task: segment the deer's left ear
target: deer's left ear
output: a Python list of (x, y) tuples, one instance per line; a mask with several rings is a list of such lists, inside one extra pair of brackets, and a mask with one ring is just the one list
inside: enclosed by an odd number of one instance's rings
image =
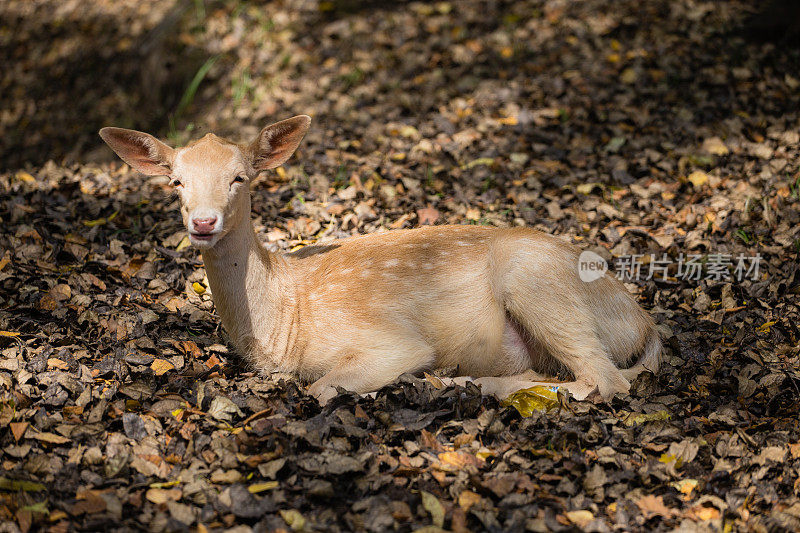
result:
[(105, 127), (98, 132), (102, 138), (120, 158), (136, 170), (149, 176), (169, 175), (174, 162), (175, 150), (149, 134), (133, 130), (113, 127)]
[(306, 115), (299, 115), (265, 127), (247, 148), (253, 168), (258, 171), (275, 168), (287, 161), (295, 151), (310, 126), (311, 118)]

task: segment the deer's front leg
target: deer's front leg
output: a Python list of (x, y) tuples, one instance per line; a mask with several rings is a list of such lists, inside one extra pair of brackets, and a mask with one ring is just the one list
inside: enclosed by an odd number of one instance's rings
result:
[(350, 352), (343, 356), (329, 372), (309, 386), (308, 391), (323, 405), (336, 395), (336, 386), (361, 394), (374, 391), (392, 382), (403, 373), (413, 372), (432, 367), (434, 360), (433, 349), (423, 342), (410, 342), (406, 339), (398, 339), (396, 343), (391, 343), (387, 346), (356, 352)]

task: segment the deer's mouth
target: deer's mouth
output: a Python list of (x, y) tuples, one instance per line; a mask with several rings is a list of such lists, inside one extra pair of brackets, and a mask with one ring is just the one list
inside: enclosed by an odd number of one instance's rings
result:
[(213, 247), (220, 236), (220, 231), (213, 231), (211, 232), (206, 232), (202, 233), (194, 232), (189, 233), (191, 244), (201, 249)]

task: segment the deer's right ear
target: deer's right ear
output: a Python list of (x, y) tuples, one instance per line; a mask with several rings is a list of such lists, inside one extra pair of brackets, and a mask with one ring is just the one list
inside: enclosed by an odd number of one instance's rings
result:
[(245, 150), (249, 154), (254, 170), (259, 171), (275, 168), (286, 162), (297, 149), (311, 122), (311, 117), (304, 115), (298, 115), (263, 128), (256, 139)]
[(98, 132), (101, 137), (121, 159), (133, 168), (143, 174), (150, 176), (169, 175), (174, 161), (175, 150), (149, 134), (133, 130), (113, 127), (105, 127)]

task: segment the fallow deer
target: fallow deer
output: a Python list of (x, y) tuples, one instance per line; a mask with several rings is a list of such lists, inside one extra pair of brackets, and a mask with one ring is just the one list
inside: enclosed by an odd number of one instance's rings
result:
[(456, 366), (460, 375), (474, 377), (485, 393), (503, 395), (538, 384), (553, 385), (544, 375), (566, 368), (573, 380), (558, 384), (581, 400), (597, 389), (604, 399), (629, 389), (629, 381), (643, 370), (657, 371), (662, 344), (651, 317), (635, 302), (622, 283), (607, 273), (590, 282), (579, 278), (577, 248), (553, 236), (527, 228), (501, 229), (463, 225), (433, 226), (353, 237), (287, 254), (270, 253), (259, 241), (250, 220), (250, 183), (260, 172), (283, 165), (294, 153), (310, 124), (310, 116), (297, 116), (265, 127), (250, 144), (236, 144), (211, 134), (176, 150), (148, 134), (114, 127), (102, 128), (100, 136), (131, 167), (148, 176), (167, 175), (180, 195), (182, 216), (192, 244), (201, 252), (216, 308), (236, 350), (259, 372), (288, 372), (312, 383), (308, 391), (324, 403), (336, 394), (336, 386), (359, 393), (374, 391), (406, 372)]

